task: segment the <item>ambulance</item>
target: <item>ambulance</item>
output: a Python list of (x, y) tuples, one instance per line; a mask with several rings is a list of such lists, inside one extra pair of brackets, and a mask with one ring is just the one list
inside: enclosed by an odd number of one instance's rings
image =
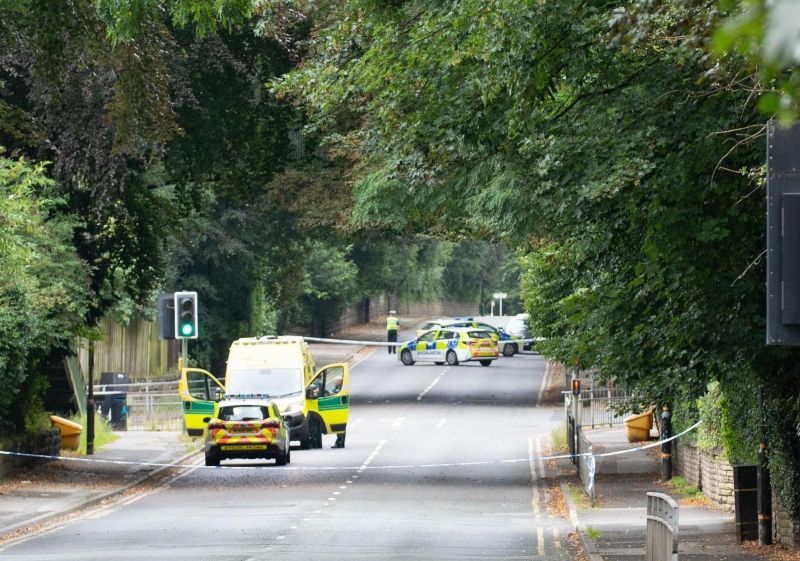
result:
[(322, 434), (341, 434), (345, 433), (349, 412), (349, 369), (346, 363), (331, 364), (317, 370), (307, 344), (301, 336), (269, 336), (254, 338), (245, 338), (234, 341), (230, 348), (224, 382), (207, 371), (195, 368), (182, 368), (179, 388), (186, 431), (191, 436), (203, 436), (209, 420), (215, 416), (218, 402), (222, 399), (267, 399), (278, 405), (282, 416), (289, 428), (291, 441), (299, 441), (301, 448), (322, 448)]

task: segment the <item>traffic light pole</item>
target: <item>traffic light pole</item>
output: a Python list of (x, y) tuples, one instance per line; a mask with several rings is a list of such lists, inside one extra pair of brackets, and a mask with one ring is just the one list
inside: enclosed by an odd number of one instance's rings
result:
[(88, 346), (88, 372), (86, 414), (86, 455), (93, 455), (94, 451), (95, 423), (95, 408), (93, 387), (94, 353), (94, 341), (89, 337)]
[(181, 339), (181, 355), (183, 368), (188, 368), (188, 339)]

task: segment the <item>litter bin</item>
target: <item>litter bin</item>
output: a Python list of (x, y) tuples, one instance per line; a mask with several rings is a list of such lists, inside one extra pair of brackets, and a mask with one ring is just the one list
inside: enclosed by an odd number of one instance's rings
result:
[(127, 372), (102, 372), (100, 376), (100, 381), (101, 391), (95, 393), (96, 399), (100, 414), (109, 420), (113, 430), (123, 431), (127, 430), (127, 392), (131, 379)]
[(55, 415), (50, 415), (51, 426), (58, 428), (61, 434), (61, 448), (74, 450), (79, 447), (81, 432), (82, 434), (82, 425)]
[(636, 442), (649, 440), (653, 422), (653, 410), (651, 409), (642, 413), (626, 417), (623, 422), (626, 429), (626, 435), (629, 442)]
[(111, 420), (111, 425), (114, 430), (121, 431), (127, 431), (127, 393), (121, 392), (117, 395), (112, 396), (110, 412)]
[(119, 391), (102, 391), (95, 393), (95, 401), (97, 405), (97, 414), (109, 422), (113, 430), (127, 430), (127, 392)]

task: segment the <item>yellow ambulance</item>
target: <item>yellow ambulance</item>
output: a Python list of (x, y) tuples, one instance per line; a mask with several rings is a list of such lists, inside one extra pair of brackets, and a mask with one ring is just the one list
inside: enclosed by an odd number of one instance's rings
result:
[(317, 371), (307, 344), (301, 336), (268, 336), (255, 338), (245, 338), (234, 341), (230, 349), (224, 382), (202, 369), (182, 368), (179, 387), (186, 430), (190, 436), (203, 436), (209, 419), (214, 417), (217, 402), (221, 399), (269, 399), (277, 404), (290, 430), (290, 439), (300, 443), (301, 448), (321, 448), (323, 434), (341, 434), (345, 433), (349, 412), (349, 369), (346, 363), (330, 364)]

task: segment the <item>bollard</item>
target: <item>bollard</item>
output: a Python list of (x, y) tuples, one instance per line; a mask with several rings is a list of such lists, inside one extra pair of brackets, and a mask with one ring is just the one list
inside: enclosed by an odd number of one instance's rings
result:
[[(661, 443), (661, 481), (667, 481), (672, 479), (672, 441)], [(671, 438), (672, 434), (671, 423), (671, 413), (668, 405), (664, 405), (661, 417), (661, 439), (664, 440)]]

